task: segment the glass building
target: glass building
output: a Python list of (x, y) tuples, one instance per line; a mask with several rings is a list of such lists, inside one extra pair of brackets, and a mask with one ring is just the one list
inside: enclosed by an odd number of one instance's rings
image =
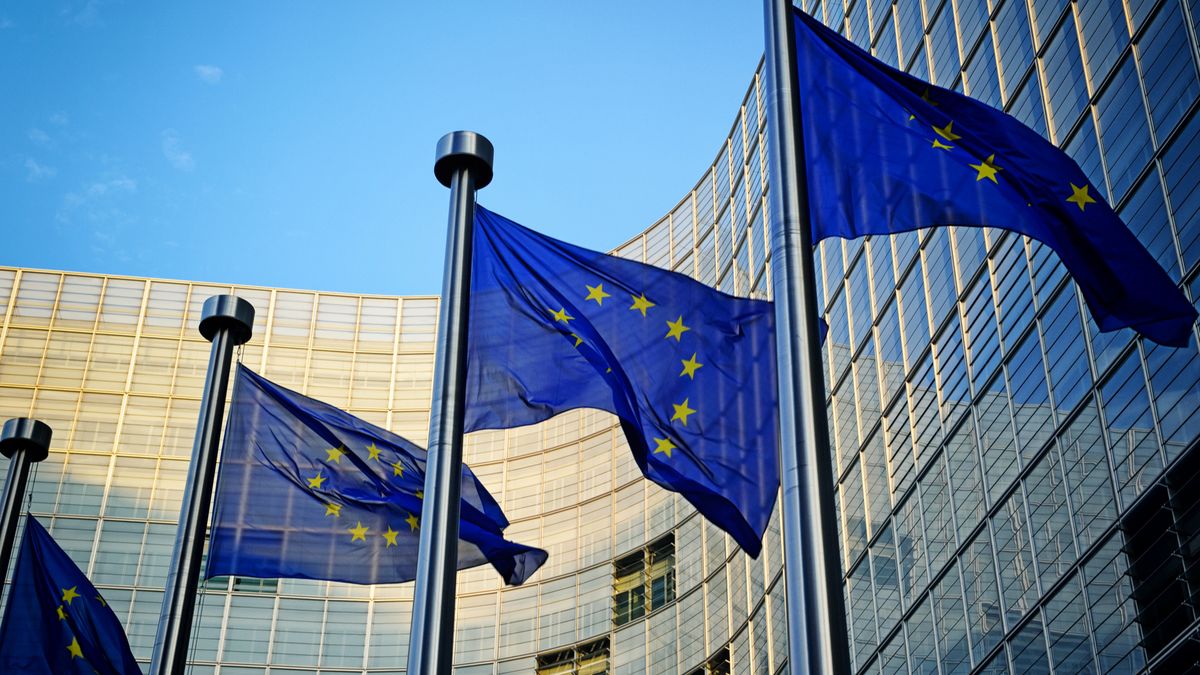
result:
[[(1100, 334), (1055, 256), (1033, 241), (999, 230), (947, 228), (885, 238), (824, 242), (817, 251), (820, 298), (831, 330), (825, 349), (828, 407), (837, 485), (845, 595), (854, 665), (860, 672), (1182, 672), (1200, 659), (1200, 355), (1143, 342), (1128, 331)], [(93, 579), (122, 619), (137, 657), (149, 658), (209, 354), (196, 329), (201, 302), (211, 294), (235, 292), (257, 307), (254, 336), (237, 358), (268, 377), (423, 443), (427, 432), (437, 298), (365, 296), (0, 268), (0, 417), (35, 415), (56, 429), (52, 453), (32, 477), (29, 508)], [(509, 538), (548, 549), (551, 559), (524, 587), (506, 588), (488, 566), (459, 574), (455, 658), (457, 673), (776, 673), (786, 668), (786, 627), (778, 514), (757, 560), (748, 557), (676, 496), (643, 481), (611, 416), (583, 410), (532, 427), (469, 435), (466, 458), (512, 519)], [(849, 0), (828, 0), (806, 8), (892, 64), (1005, 109), (1072, 153), (1154, 255), (1194, 299), (1200, 292), (1200, 0)], [(404, 672), (413, 585), (360, 586), (307, 581), (223, 578), (205, 584), (193, 640), (192, 673), (221, 675)], [(756, 75), (711, 166), (667, 215), (615, 251), (623, 256), (678, 270), (732, 293), (766, 298), (769, 290), (761, 73)]]

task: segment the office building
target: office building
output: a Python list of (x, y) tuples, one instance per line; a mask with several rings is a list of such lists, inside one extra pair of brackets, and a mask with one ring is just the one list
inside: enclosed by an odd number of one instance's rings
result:
[[(1158, 347), (1127, 332), (1099, 333), (1056, 257), (1037, 243), (1000, 230), (948, 228), (865, 240), (824, 242), (817, 251), (820, 300), (830, 327), (825, 362), (848, 622), (855, 668), (862, 672), (1179, 672), (1200, 656), (1200, 467), (1200, 351)], [(269, 378), (424, 443), (428, 419), (437, 298), (368, 296), (0, 268), (0, 417), (35, 415), (55, 428), (53, 452), (32, 477), (29, 507), (98, 584), (124, 623), (137, 657), (149, 658), (210, 348), (195, 330), (202, 301), (212, 294), (236, 292), (257, 307), (254, 337), (236, 357)], [(512, 520), (509, 538), (548, 549), (551, 559), (525, 586), (506, 589), (488, 566), (459, 574), (455, 658), (457, 673), (775, 673), (786, 667), (786, 618), (778, 512), (758, 559), (750, 559), (678, 497), (643, 481), (611, 416), (580, 410), (528, 428), (472, 434), (465, 456)], [(1195, 298), (1200, 291), (1200, 3), (1195, 0), (941, 0), (829, 0), (809, 9), (891, 64), (1003, 108), (1069, 151), (1170, 274)], [(311, 581), (228, 578), (208, 581), (200, 601), (191, 659), (196, 674), (401, 673), (406, 659), (413, 584), (369, 587)], [(614, 251), (620, 255), (681, 271), (730, 293), (768, 298), (770, 285), (761, 71), (699, 181), (660, 219)]]

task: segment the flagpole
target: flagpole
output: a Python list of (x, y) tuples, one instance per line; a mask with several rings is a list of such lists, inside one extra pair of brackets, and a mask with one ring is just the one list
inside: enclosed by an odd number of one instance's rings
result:
[(420, 528), (420, 543), (407, 672), (414, 675), (450, 674), (453, 654), (455, 596), (463, 447), (471, 254), (476, 191), (491, 183), (494, 148), (483, 135), (468, 131), (456, 131), (443, 136), (438, 142), (434, 172), (438, 180), (451, 190), (445, 268), (435, 358), (428, 455)]
[(22, 502), (25, 496), (29, 472), (31, 464), (43, 461), (48, 455), (52, 432), (51, 428), (39, 420), (28, 418), (14, 418), (6, 421), (0, 434), (0, 453), (9, 459), (9, 469), (0, 509), (0, 585), (6, 578)]
[(767, 75), (764, 96), (768, 120), (770, 191), (773, 226), (771, 232), (773, 294), (776, 310), (778, 367), (780, 402), (782, 507), (790, 672), (849, 673), (850, 663), (833, 488), (834, 482), (825, 405), (825, 391), (818, 324), (820, 309), (817, 301), (800, 106), (796, 90), (795, 41), (791, 0), (764, 0)]
[(212, 345), (188, 477), (151, 660), (150, 675), (183, 675), (186, 665), (203, 550), (209, 518), (216, 463), (234, 347), (246, 343), (252, 335), (254, 307), (248, 302), (231, 294), (208, 297), (203, 306), (199, 331)]

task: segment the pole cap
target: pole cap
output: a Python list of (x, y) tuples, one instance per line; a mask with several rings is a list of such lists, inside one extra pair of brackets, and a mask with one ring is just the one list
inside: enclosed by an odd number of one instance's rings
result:
[(30, 462), (40, 462), (48, 456), (52, 433), (52, 429), (46, 424), (38, 420), (30, 418), (13, 418), (6, 421), (0, 434), (0, 451), (6, 458), (10, 458), (19, 450), (25, 450)]
[(453, 174), (460, 169), (471, 169), (476, 189), (481, 189), (489, 185), (493, 177), (493, 167), (494, 149), (492, 143), (483, 135), (470, 131), (456, 131), (447, 134), (438, 141), (434, 171), (436, 177), (445, 187), (450, 187)]
[(203, 305), (202, 316), (199, 326), (200, 333), (211, 342), (219, 330), (225, 329), (229, 331), (234, 345), (245, 344), (251, 337), (255, 312), (253, 306), (247, 301), (234, 295), (217, 295), (208, 298)]

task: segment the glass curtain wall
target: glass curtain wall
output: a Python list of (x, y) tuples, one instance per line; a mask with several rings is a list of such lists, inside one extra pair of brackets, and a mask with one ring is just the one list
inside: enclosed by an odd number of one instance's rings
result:
[[(1189, 486), (1200, 436), (1200, 360), (1195, 343), (1178, 351), (1135, 339), (1130, 330), (1100, 334), (1055, 256), (1038, 243), (998, 230), (949, 228), (891, 237), (821, 244), (822, 296), (831, 330), (826, 352), (829, 415), (840, 501), (845, 592), (855, 667), (863, 672), (1135, 672), (1147, 666), (1173, 673), (1196, 659), (1196, 615), (1178, 604), (1193, 593)], [(809, 10), (887, 63), (1002, 108), (1055, 142), (1075, 158), (1161, 264), (1195, 298), (1200, 288), (1200, 132), (1196, 2), (1096, 0), (896, 0), (805, 2)]]
[[(1200, 353), (1146, 344), (1127, 331), (1099, 334), (1056, 258), (1038, 243), (1002, 231), (950, 228), (818, 246), (818, 293), (831, 329), (824, 353), (846, 601), (854, 664), (860, 672), (1136, 671), (1150, 665), (1167, 673), (1194, 658), (1200, 627), (1194, 604), (1161, 600), (1200, 596), (1193, 479), (1200, 467)], [(269, 378), (424, 443), (429, 407), (437, 298), (366, 296), (0, 268), (0, 415), (41, 417), (55, 429), (54, 449), (32, 478), (29, 507), (100, 587), (123, 621), (137, 657), (149, 657), (209, 351), (196, 329), (201, 303), (211, 294), (237, 292), (257, 307), (254, 336), (237, 357)], [(506, 589), (488, 567), (459, 574), (455, 660), (457, 673), (777, 673), (787, 668), (779, 514), (775, 514), (760, 558), (751, 559), (677, 497), (643, 481), (611, 416), (582, 410), (530, 427), (469, 435), (466, 458), (512, 519), (511, 538), (547, 548), (551, 560), (524, 587)], [(1160, 262), (1194, 298), (1200, 291), (1200, 83), (1197, 74), (1200, 5), (1194, 0), (894, 0), (832, 0), (805, 7), (889, 63), (1004, 108), (1073, 155)], [(223, 578), (205, 585), (191, 655), (196, 674), (402, 673), (406, 662), (412, 584), (362, 586), (308, 581)], [(756, 74), (727, 135), (698, 183), (664, 217), (615, 250), (616, 254), (677, 270), (738, 296), (769, 297), (770, 280), (760, 74)]]

